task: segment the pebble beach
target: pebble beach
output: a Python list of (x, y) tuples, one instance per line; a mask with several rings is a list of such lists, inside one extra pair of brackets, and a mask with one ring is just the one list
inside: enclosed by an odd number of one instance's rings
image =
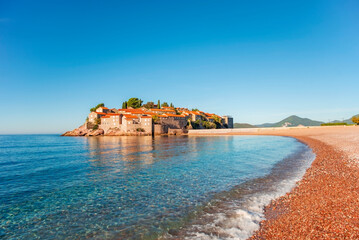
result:
[(316, 158), (301, 180), (296, 185), (291, 192), (271, 202), (264, 210), (266, 219), (260, 223), (260, 228), (250, 239), (359, 239), (359, 127), (355, 126), (335, 127), (292, 128), (282, 129), (262, 129), (258, 132), (246, 133), (231, 133), (231, 135), (272, 135), (293, 137), (308, 145), (316, 155)]

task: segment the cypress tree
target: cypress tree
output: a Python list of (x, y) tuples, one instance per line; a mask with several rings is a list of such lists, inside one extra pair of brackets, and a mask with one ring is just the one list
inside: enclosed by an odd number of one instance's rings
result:
[(124, 101), (122, 104), (122, 109), (127, 109), (127, 101)]
[(161, 108), (160, 101), (159, 99), (158, 101), (157, 108), (160, 109)]

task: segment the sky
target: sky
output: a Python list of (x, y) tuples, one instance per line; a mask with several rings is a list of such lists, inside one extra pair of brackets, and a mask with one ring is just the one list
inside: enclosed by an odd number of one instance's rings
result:
[(359, 0), (337, 0), (259, 1), (255, 0), (217, 1), (210, 0), (172, 1), (96, 1), (92, 0), (76, 1), (38, 1), (0, 0), (0, 134), (43, 133), (59, 133), (76, 128), (84, 122), (91, 107), (103, 102), (108, 107), (120, 108), (123, 101), (135, 96), (145, 101), (171, 102), (178, 107), (198, 108), (206, 112), (233, 116), (235, 122), (256, 124), (279, 121), (291, 115), (296, 115), (322, 121), (342, 120), (359, 113), (358, 97), (359, 77)]

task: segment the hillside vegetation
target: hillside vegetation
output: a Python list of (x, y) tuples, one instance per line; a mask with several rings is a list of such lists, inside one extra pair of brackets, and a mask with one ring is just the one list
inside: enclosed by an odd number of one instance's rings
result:
[(234, 123), (234, 128), (256, 128), (256, 126), (246, 123)]
[(312, 120), (307, 118), (302, 118), (295, 115), (293, 115), (291, 116), (286, 118), (276, 123), (267, 123), (259, 125), (256, 126), (259, 127), (281, 127), (285, 126), (292, 127), (300, 125), (307, 126), (319, 126), (324, 123), (324, 122)]

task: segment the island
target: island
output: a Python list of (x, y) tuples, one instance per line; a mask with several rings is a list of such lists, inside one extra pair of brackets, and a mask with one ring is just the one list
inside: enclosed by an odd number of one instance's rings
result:
[(116, 108), (108, 109), (103, 102), (90, 109), (90, 112), (84, 124), (74, 130), (65, 132), (62, 136), (137, 136), (160, 135), (168, 134), (169, 135), (181, 135), (186, 134), (189, 129), (208, 129), (233, 128), (233, 118), (230, 116), (222, 116), (212, 113), (207, 113), (198, 109), (191, 109), (179, 107), (174, 107), (172, 103), (168, 104), (167, 102), (154, 104), (154, 102), (148, 102), (142, 105), (142, 100), (138, 98), (130, 98), (129, 100), (122, 103), (122, 108), (118, 109)]

